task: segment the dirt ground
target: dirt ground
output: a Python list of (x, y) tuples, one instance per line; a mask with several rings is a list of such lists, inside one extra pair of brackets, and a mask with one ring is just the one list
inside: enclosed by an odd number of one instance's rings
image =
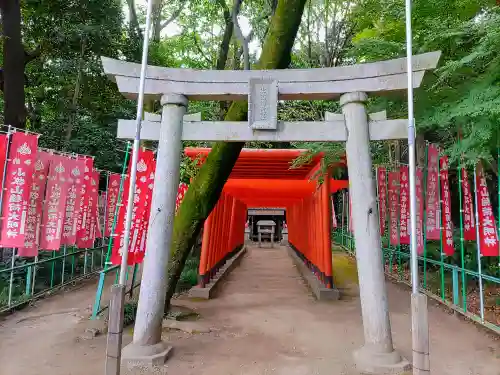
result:
[[(351, 352), (363, 344), (363, 338), (359, 302), (354, 292), (340, 301), (328, 303), (315, 301), (298, 275), (283, 248), (251, 248), (239, 267), (230, 275), (218, 298), (203, 302), (179, 300), (175, 303), (196, 309), (202, 318), (195, 322), (184, 323), (189, 329), (182, 331), (165, 329), (164, 336), (174, 347), (174, 352), (164, 368), (153, 371), (137, 371), (132, 374), (207, 375), (263, 375), (267, 374), (288, 375), (358, 375), (351, 360)], [(36, 307), (12, 315), (0, 323), (0, 375), (76, 375), (103, 374), (106, 338), (102, 335), (89, 340), (81, 337), (88, 323), (85, 317), (89, 315), (95, 292), (95, 284), (89, 284), (78, 290), (51, 297), (38, 303)], [(432, 373), (438, 375), (500, 375), (500, 343), (493, 336), (435, 306), (429, 307)], [(395, 347), (408, 359), (411, 355), (411, 341), (408, 290), (387, 283)], [(131, 341), (131, 330), (127, 329), (125, 343)], [(198, 333), (187, 333), (192, 328)]]

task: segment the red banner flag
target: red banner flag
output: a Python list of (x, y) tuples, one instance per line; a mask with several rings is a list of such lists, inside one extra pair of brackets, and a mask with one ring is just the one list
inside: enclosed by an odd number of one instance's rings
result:
[(464, 240), (469, 241), (476, 241), (476, 233), (474, 211), (473, 198), (471, 192), (471, 188), (468, 176), (467, 170), (464, 168), (461, 169), (462, 179), (463, 201), (463, 210)]
[(440, 177), (442, 200), (442, 216), (443, 240), (442, 238), (443, 251), (447, 256), (451, 256), (454, 254), (453, 233), (453, 225), (451, 215), (451, 196), (449, 184), (448, 173), (449, 165), (447, 156), (440, 157)]
[(477, 196), (478, 208), (477, 206), (479, 220), (478, 224), (479, 228), (480, 246), (480, 251), (483, 256), (500, 256), (500, 248), (498, 235), (492, 206), (489, 195), (486, 179), (483, 170), (482, 166), (479, 162), (476, 172)]
[(400, 169), (400, 237), (399, 244), (410, 244), (410, 217), (409, 184), (409, 173), (408, 166), (401, 166)]
[(82, 197), (82, 189), (84, 178), (85, 163), (83, 159), (68, 159), (67, 163), (70, 170), (68, 184), (69, 187), (67, 195), (66, 203), (65, 216), (63, 228), (63, 237), (61, 243), (63, 245), (69, 245), (71, 246), (76, 244), (77, 227), (77, 223), (79, 216), (80, 208), (80, 204)]
[(38, 139), (38, 135), (27, 134), (19, 132), (12, 135), (12, 141), (9, 153), (9, 157), (10, 161), (7, 166), (4, 190), (5, 191), (2, 206), (2, 225), (0, 245), (4, 247), (24, 247), (25, 237), (25, 227), (28, 208), (28, 204), (33, 175), (35, 160), (37, 152)]
[(417, 248), (418, 254), (422, 255), (424, 251), (423, 232), (423, 208), (424, 204), (423, 199), (423, 172), (421, 168), (416, 168), (416, 200), (417, 210), (416, 221), (417, 223), (416, 228), (417, 244)]
[(70, 171), (69, 159), (63, 156), (57, 155), (52, 155), (47, 182), (44, 210), (42, 221), (42, 231), (40, 239), (40, 248), (47, 250), (60, 250), (63, 228), (63, 223), (65, 216), (65, 209), (68, 190)]
[[(132, 224), (130, 234), (130, 241), (128, 251), (127, 262), (129, 266), (135, 264), (134, 251), (140, 247), (143, 231), (147, 229), (141, 223), (150, 218), (144, 216), (151, 199), (145, 199), (150, 185), (152, 190), (154, 178), (154, 153), (148, 150), (141, 150), (139, 154), (139, 160), (137, 165), (136, 184), (134, 199), (134, 206), (132, 216)], [(127, 204), (128, 204), (129, 177), (127, 176), (125, 180), (115, 233), (116, 235), (113, 242), (111, 261), (114, 265), (121, 264), (121, 256), (123, 249), (123, 245)]]
[(113, 228), (114, 220), (116, 213), (117, 215), (116, 209), (117, 207), (118, 197), (120, 193), (120, 187), (122, 175), (118, 174), (110, 174), (108, 182), (107, 194), (105, 226), (105, 236), (109, 236), (113, 233)]
[(383, 167), (378, 167), (377, 170), (378, 195), (379, 203), (379, 213), (380, 231), (381, 235), (384, 235), (386, 229), (387, 213), (387, 200), (386, 177), (386, 169)]
[(389, 200), (390, 240), (390, 245), (399, 245), (398, 221), (399, 217), (399, 204), (398, 200), (399, 192), (399, 172), (389, 172), (388, 178)]
[[(143, 209), (143, 219), (140, 223), (136, 222), (136, 227), (139, 228), (136, 243), (133, 249), (134, 255), (134, 264), (142, 263), (145, 255), (146, 247), (147, 234), (149, 223), (152, 196), (154, 185), (154, 174), (156, 166), (156, 161), (152, 158), (148, 167), (151, 171), (148, 178), (144, 188), (142, 189), (145, 191), (144, 202), (146, 203)], [(144, 194), (142, 190), (140, 194)]]
[(26, 221), (25, 240), (24, 247), (20, 247), (18, 250), (18, 255), (25, 257), (34, 257), (38, 255), (38, 251), (40, 236), (40, 231), (42, 220), (43, 203), (45, 195), (46, 185), (49, 169), (50, 162), (52, 157), (48, 152), (38, 151), (34, 169), (32, 183), (30, 193), (29, 206)]
[(77, 246), (80, 248), (92, 248), (94, 244), (96, 229), (96, 209), (98, 193), (99, 173), (92, 170), (89, 175), (88, 183), (85, 183), (84, 205), (82, 208), (82, 224), (81, 229), (77, 234)]
[(440, 240), (439, 204), (438, 180), (439, 176), (439, 170), (438, 166), (439, 160), (439, 151), (436, 145), (429, 145), (428, 152), (428, 166), (426, 190), (426, 238), (429, 240)]
[(8, 136), (5, 134), (0, 134), (0, 185), (3, 181), (4, 168), (7, 156), (8, 144)]
[[(123, 243), (123, 239), (125, 227), (126, 213), (127, 209), (128, 199), (129, 185), (130, 181), (129, 175), (126, 175), (124, 180), (118, 212), (115, 229), (112, 235), (113, 242), (112, 247), (112, 252), (110, 260), (113, 265), (121, 265), (121, 258)], [(128, 254), (127, 263), (131, 264), (129, 258), (132, 254)], [(130, 163), (129, 165), (129, 171), (130, 169)]]
[(89, 200), (89, 205), (87, 211), (90, 216), (89, 220), (89, 224), (86, 228), (84, 237), (82, 240), (86, 242), (86, 247), (92, 247), (95, 239), (101, 237), (99, 226), (98, 204), (99, 194), (99, 187), (100, 173), (95, 170), (91, 174), (91, 178)]
[(91, 215), (88, 210), (89, 206), (91, 184), (91, 180), (93, 168), (93, 159), (90, 157), (83, 157), (84, 167), (83, 179), (81, 187), (81, 195), (79, 205), (77, 220), (77, 225), (76, 244), (78, 248), (87, 248), (89, 243), (89, 237), (87, 233), (88, 228), (90, 225), (90, 219)]

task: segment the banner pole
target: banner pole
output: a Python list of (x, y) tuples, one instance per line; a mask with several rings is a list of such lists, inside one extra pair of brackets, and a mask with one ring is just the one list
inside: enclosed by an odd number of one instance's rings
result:
[[(91, 318), (93, 319), (97, 318), (98, 313), (100, 310), (100, 304), (104, 287), (105, 279), (110, 261), (118, 214), (121, 203), (122, 196), (125, 178), (128, 159), (130, 148), (130, 142), (127, 142), (126, 150), (124, 159), (122, 167), (122, 172), (120, 176), (120, 184), (116, 202), (115, 206), (115, 210), (113, 218), (112, 225), (108, 242), (107, 247), (107, 251), (103, 269), (100, 273), (99, 278), (98, 284), (96, 292), (96, 296), (94, 302), (93, 310)], [(104, 252), (104, 247), (101, 251)], [(103, 229), (106, 230), (106, 227)], [(118, 276), (118, 272), (116, 275)], [(107, 206), (107, 199), (106, 204)]]
[[(101, 245), (104, 249), (105, 241), (105, 237), (107, 225), (107, 217), (108, 211), (107, 213), (108, 206), (107, 208), (108, 196), (109, 182), (110, 174), (111, 174), (108, 170), (106, 173), (106, 179), (105, 192), (103, 202), (103, 225), (102, 234)], [(102, 250), (101, 255), (101, 269), (103, 266), (103, 257), (104, 253)]]
[(114, 239), (117, 220), (119, 209), (122, 203), (122, 195), (124, 188), (124, 184), (126, 173), (130, 149), (130, 142), (127, 142), (126, 152), (125, 154), (124, 161), (122, 167), (119, 190), (116, 203), (115, 208), (109, 241), (108, 242), (106, 259), (105, 260), (104, 270), (107, 270), (110, 260)]
[[(460, 247), (461, 269), (462, 303), (463, 312), (467, 312), (467, 295), (466, 291), (467, 285), (467, 276), (465, 272), (465, 248), (464, 225), (463, 227), (464, 219), (464, 205), (466, 204), (464, 195), (465, 193), (465, 189), (463, 189), (464, 178), (467, 178), (467, 184), (468, 182), (468, 175), (466, 176), (466, 166), (464, 163), (464, 156), (462, 152), (459, 164), (459, 177), (459, 192), (460, 214)], [(461, 135), (459, 131), (458, 140), (459, 146), (461, 142)], [(470, 193), (470, 186), (469, 191)]]
[(131, 169), (130, 172), (130, 182), (129, 186), (127, 210), (124, 234), (124, 241), (122, 249), (122, 255), (119, 280), (119, 284), (126, 285), (128, 250), (130, 240), (130, 236), (136, 180), (137, 165), (140, 146), (140, 141), (144, 100), (144, 96), (149, 46), (149, 37), (151, 25), (151, 19), (153, 3), (156, 0), (148, 0), (147, 6), (146, 23), (144, 33), (144, 37), (142, 55), (137, 107), (136, 120), (136, 131), (133, 144)]
[(439, 205), (440, 209), (439, 212), (440, 216), (439, 220), (440, 226), (440, 261), (441, 259), (440, 265), (441, 287), (441, 296), (444, 303), (445, 299), (445, 291), (444, 287), (445, 283), (444, 274), (444, 264), (443, 234), (445, 231), (443, 220), (443, 207), (444, 203), (443, 198), (444, 198), (441, 193), (442, 186), (441, 177), (441, 157), (438, 160), (438, 187)]
[[(427, 190), (429, 187), (427, 183), (429, 171), (429, 145), (426, 141), (425, 151), (425, 155), (424, 170), (423, 179), (422, 183), (424, 187), (423, 192), (421, 198), (423, 201), (423, 216), (422, 220), (423, 252), (423, 288), (426, 289), (427, 285), (427, 219), (428, 213), (427, 206), (429, 203), (428, 201)], [(438, 180), (439, 178), (439, 172), (438, 174)]]
[(475, 203), (476, 233), (477, 255), (477, 263), (479, 279), (480, 305), (480, 312), (481, 322), (484, 323), (484, 306), (483, 287), (482, 274), (481, 259), (481, 255), (480, 234), (479, 227), (481, 224), (479, 220), (478, 198), (477, 183), (477, 166), (474, 166), (474, 189)]
[(10, 140), (12, 134), (11, 127), (9, 124), (6, 136), (6, 142), (5, 159), (3, 167), (3, 174), (1, 183), (0, 198), (0, 212), (2, 211), (3, 207), (3, 200), (5, 184), (6, 176), (6, 172), (8, 160), (8, 156)]
[[(8, 127), (6, 137), (6, 142), (5, 159), (3, 169), (3, 173), (1, 186), (0, 193), (0, 211), (3, 215), (3, 200), (4, 192), (6, 177), (6, 172), (8, 160), (8, 156), (10, 140), (12, 132), (11, 130), (12, 128), (10, 124)], [(13, 268), (15, 263), (15, 248), (12, 249), (11, 267), (11, 271), (9, 284), (8, 305), (10, 308), (12, 296), (13, 272)]]
[[(398, 237), (397, 241), (398, 261), (398, 267), (399, 281), (402, 281), (404, 276), (402, 260), (401, 247), (401, 236), (400, 232), (401, 228), (401, 209), (398, 205), (397, 220), (397, 225), (396, 229)], [(401, 182), (400, 163), (397, 159), (395, 168), (398, 174), (397, 185), (397, 203), (401, 202)]]
[[(148, 0), (147, 5), (146, 22), (143, 37), (143, 44), (140, 77), (138, 95), (136, 118), (136, 131), (133, 144), (132, 159), (130, 169), (130, 180), (124, 232), (124, 240), (121, 257), (121, 264), (119, 278), (119, 284), (116, 288), (115, 298), (116, 306), (110, 309), (109, 322), (110, 327), (115, 326), (120, 329), (113, 333), (118, 333), (120, 344), (122, 333), (125, 289), (126, 285), (128, 252), (133, 211), (135, 190), (138, 158), (139, 154), (142, 122), (145, 85), (147, 68), (149, 44), (153, 3), (158, 0)], [(116, 349), (116, 356), (110, 357), (106, 356), (106, 375), (120, 375), (121, 350), (120, 345)], [(108, 337), (107, 351), (114, 349), (109, 346), (115, 340), (110, 340), (111, 333), (109, 331)]]
[(405, 0), (406, 47), (407, 51), (408, 121), (408, 143), (409, 165), (410, 199), (410, 210), (411, 234), (410, 238), (411, 250), (411, 269), (412, 291), (411, 300), (413, 367), (413, 374), (417, 375), (430, 374), (429, 345), (429, 330), (428, 319), (427, 296), (419, 291), (418, 261), (417, 252), (417, 211), (416, 178), (415, 143), (416, 133), (414, 115), (412, 40), (411, 8), (412, 4), (412, 0)]
[(419, 293), (418, 263), (417, 250), (417, 230), (416, 226), (417, 222), (416, 175), (415, 144), (416, 133), (414, 115), (413, 75), (412, 60), (412, 37), (411, 14), (411, 8), (412, 4), (411, 0), (405, 0), (406, 30), (407, 67), (408, 123), (408, 141), (410, 196), (410, 234), (411, 271), (412, 293)]

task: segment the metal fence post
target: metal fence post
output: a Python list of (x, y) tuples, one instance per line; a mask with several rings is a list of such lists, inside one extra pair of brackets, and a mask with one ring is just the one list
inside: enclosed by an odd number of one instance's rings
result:
[(8, 306), (10, 307), (12, 303), (13, 282), (14, 280), (14, 269), (15, 263), (16, 249), (14, 248), (12, 249), (11, 266), (10, 279), (9, 283), (8, 300)]
[(458, 275), (458, 268), (457, 266), (453, 266), (452, 273), (452, 279), (453, 299), (453, 303), (455, 306), (459, 306), (459, 294)]

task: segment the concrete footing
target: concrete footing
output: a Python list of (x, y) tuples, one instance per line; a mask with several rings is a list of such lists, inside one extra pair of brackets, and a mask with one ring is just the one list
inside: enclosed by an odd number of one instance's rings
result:
[(304, 263), (297, 255), (292, 248), (288, 246), (287, 251), (288, 254), (292, 259), (297, 269), (315, 296), (319, 300), (338, 300), (340, 297), (340, 293), (338, 289), (334, 288), (330, 289), (325, 287), (309, 269)]
[(382, 352), (371, 346), (364, 346), (354, 352), (353, 356), (356, 367), (359, 372), (363, 374), (391, 375), (394, 374), (408, 374), (412, 367), (411, 364), (396, 351), (388, 352)]
[(130, 369), (133, 368), (149, 368), (155, 366), (163, 366), (174, 348), (166, 342), (162, 341), (154, 345), (143, 346), (133, 343), (130, 344), (123, 348), (122, 353), (122, 365)]
[(221, 283), (227, 276), (240, 262), (246, 252), (246, 247), (243, 247), (240, 251), (231, 258), (227, 260), (223, 267), (221, 267), (216, 276), (204, 287), (195, 286), (189, 290), (189, 296), (193, 298), (205, 299), (209, 299), (213, 298), (216, 294)]

